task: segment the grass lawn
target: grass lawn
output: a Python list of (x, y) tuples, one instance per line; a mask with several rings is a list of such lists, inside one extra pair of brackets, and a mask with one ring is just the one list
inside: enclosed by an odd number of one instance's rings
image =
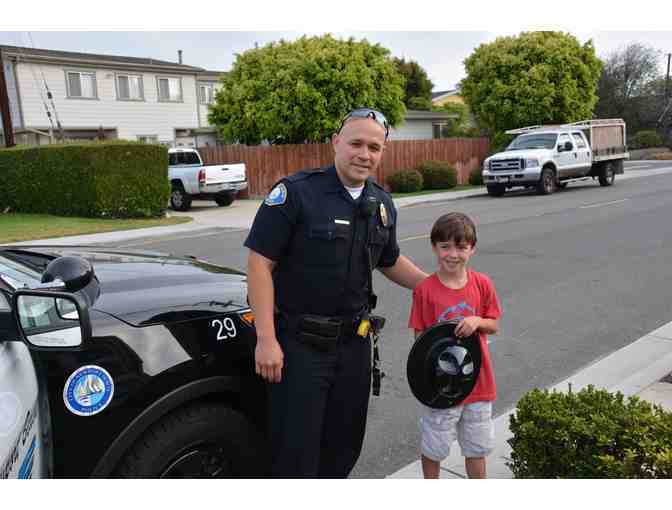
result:
[(0, 244), (65, 236), (80, 235), (150, 227), (174, 225), (191, 221), (191, 217), (175, 217), (155, 219), (111, 219), (64, 217), (41, 214), (15, 214), (0, 214)]
[(391, 194), (393, 198), (398, 198), (416, 196), (431, 194), (448, 192), (452, 192), (468, 190), (480, 188), (483, 186), (463, 185), (459, 185), (454, 188), (447, 189), (433, 190), (424, 190), (416, 192), (404, 193), (393, 193)]

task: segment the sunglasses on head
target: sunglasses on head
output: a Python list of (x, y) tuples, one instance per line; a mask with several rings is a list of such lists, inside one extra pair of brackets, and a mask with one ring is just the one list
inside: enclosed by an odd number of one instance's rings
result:
[(338, 130), (338, 133), (340, 133), (344, 125), (349, 119), (356, 118), (371, 118), (385, 129), (385, 140), (387, 140), (389, 133), (389, 124), (384, 114), (377, 110), (369, 108), (359, 108), (350, 112), (344, 117)]

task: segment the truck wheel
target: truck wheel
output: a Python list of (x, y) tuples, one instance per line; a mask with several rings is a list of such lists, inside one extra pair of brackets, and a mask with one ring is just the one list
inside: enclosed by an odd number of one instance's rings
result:
[(554, 173), (551, 168), (543, 168), (540, 178), (537, 185), (537, 192), (542, 195), (547, 195), (552, 194), (555, 190), (555, 184), (556, 182)]
[(218, 205), (218, 206), (223, 207), (229, 206), (234, 202), (235, 196), (233, 193), (221, 193), (215, 196), (215, 200)]
[(487, 185), (486, 187), (489, 195), (495, 197), (500, 197), (504, 195), (507, 188), (503, 185)]
[(171, 413), (153, 425), (141, 436), (122, 461), (113, 476), (123, 478), (246, 478), (264, 476), (267, 471), (263, 436), (243, 414), (223, 404), (215, 403), (195, 403)]
[(174, 186), (171, 191), (170, 202), (171, 208), (177, 211), (188, 211), (191, 207), (191, 198), (184, 190), (184, 189), (178, 186)]
[(615, 174), (614, 165), (610, 162), (606, 162), (602, 167), (598, 177), (599, 182), (601, 186), (611, 186), (614, 182), (615, 178)]

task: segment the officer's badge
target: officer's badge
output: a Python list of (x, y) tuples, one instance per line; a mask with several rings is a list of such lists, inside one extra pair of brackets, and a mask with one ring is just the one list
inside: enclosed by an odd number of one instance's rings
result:
[(272, 206), (280, 205), (284, 204), (287, 198), (287, 189), (284, 183), (280, 183), (271, 190), (264, 201), (265, 205)]
[(380, 219), (383, 226), (388, 227), (389, 225), (389, 220), (386, 208), (385, 207), (384, 203), (381, 202), (380, 205), (379, 209)]

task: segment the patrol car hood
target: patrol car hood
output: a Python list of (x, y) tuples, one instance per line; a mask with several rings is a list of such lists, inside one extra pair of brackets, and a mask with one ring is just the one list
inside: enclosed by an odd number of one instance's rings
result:
[(91, 308), (114, 316), (134, 326), (185, 321), (248, 308), (246, 276), (238, 271), (191, 258), (177, 257), (151, 252), (62, 247), (29, 247), (30, 251), (52, 256), (73, 255), (83, 257), (92, 263), (99, 288)]

